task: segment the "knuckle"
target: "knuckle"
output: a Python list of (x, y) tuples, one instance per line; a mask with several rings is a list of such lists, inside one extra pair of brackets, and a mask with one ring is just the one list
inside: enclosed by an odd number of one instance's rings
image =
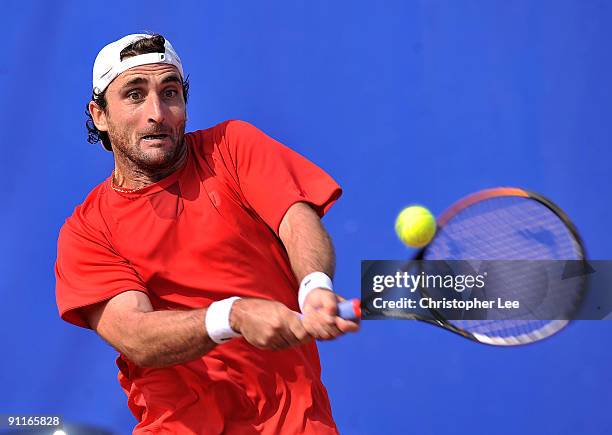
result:
[(260, 341), (266, 346), (268, 346), (271, 342), (272, 344), (273, 339), (275, 336), (274, 332), (272, 330), (268, 330), (263, 333)]
[(324, 340), (328, 338), (329, 337), (329, 333), (324, 329), (319, 329), (317, 335), (319, 339), (324, 339)]
[(276, 317), (275, 317), (271, 319), (270, 318), (269, 324), (270, 328), (274, 331), (276, 331), (280, 330), (282, 326), (282, 322), (280, 318)]

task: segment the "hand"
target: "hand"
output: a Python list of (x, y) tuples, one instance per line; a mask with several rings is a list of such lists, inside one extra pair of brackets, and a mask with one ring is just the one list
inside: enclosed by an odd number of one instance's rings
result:
[(304, 302), (303, 316), (302, 323), (304, 328), (309, 335), (319, 340), (330, 340), (335, 338), (348, 332), (356, 332), (359, 328), (359, 323), (343, 319), (337, 315), (337, 308), (338, 302), (344, 299), (327, 289), (318, 288), (312, 290), (307, 296)]
[(263, 349), (281, 350), (293, 346), (303, 344), (311, 339), (304, 327), (298, 315), (279, 302), (252, 298), (238, 299), (233, 305), (230, 314), (230, 325), (235, 331), (240, 333), (249, 343), (258, 348)]

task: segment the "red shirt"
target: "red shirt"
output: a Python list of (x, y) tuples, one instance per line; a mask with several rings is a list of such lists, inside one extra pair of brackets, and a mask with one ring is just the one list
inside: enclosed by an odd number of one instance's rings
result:
[[(89, 327), (80, 308), (110, 299), (123, 291), (138, 290), (147, 294), (156, 310), (185, 310), (206, 307), (215, 301), (233, 296), (254, 297), (279, 301), (297, 312), (297, 283), (278, 233), (280, 223), (289, 206), (300, 201), (309, 202), (322, 217), (342, 192), (332, 178), (312, 163), (245, 122), (228, 121), (211, 128), (185, 135), (188, 157), (184, 166), (172, 175), (133, 193), (121, 193), (112, 189), (110, 177), (94, 189), (66, 222), (60, 232), (56, 270), (56, 296), (61, 318), (78, 326)], [(320, 378), (320, 365), (315, 343), (276, 352), (256, 349), (240, 337), (218, 346), (199, 360), (163, 368), (141, 368), (122, 355), (118, 357), (119, 381), (128, 397), (128, 405), (139, 422), (133, 433), (234, 433), (245, 434), (336, 433), (327, 394)]]

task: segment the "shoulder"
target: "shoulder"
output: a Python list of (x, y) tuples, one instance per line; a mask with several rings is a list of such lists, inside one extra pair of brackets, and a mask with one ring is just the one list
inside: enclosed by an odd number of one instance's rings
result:
[(206, 129), (194, 131), (186, 134), (186, 141), (189, 147), (191, 148), (196, 159), (203, 159), (212, 163), (220, 161), (231, 171), (235, 171), (236, 166), (240, 150), (246, 150), (250, 149), (252, 145), (258, 142), (258, 136), (262, 134), (256, 127), (246, 121), (234, 119), (229, 119)]
[(89, 237), (96, 236), (97, 239), (106, 226), (103, 207), (105, 197), (108, 193), (108, 179), (105, 180), (93, 188), (82, 203), (75, 207), (74, 211), (65, 221), (60, 230), (60, 240), (70, 235), (79, 235)]
[(259, 131), (255, 126), (246, 121), (234, 119), (224, 121), (206, 129), (198, 130), (186, 134), (186, 139), (194, 145), (207, 148), (208, 149), (221, 142), (228, 142), (238, 137), (251, 135)]

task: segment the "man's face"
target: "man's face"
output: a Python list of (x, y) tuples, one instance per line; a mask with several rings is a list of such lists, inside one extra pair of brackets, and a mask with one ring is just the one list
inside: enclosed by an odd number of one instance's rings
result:
[(132, 68), (119, 75), (108, 87), (106, 93), (107, 107), (103, 120), (115, 151), (123, 154), (138, 167), (151, 170), (166, 167), (174, 163), (182, 148), (186, 119), (186, 110), (180, 75), (174, 66), (166, 64), (150, 64)]

